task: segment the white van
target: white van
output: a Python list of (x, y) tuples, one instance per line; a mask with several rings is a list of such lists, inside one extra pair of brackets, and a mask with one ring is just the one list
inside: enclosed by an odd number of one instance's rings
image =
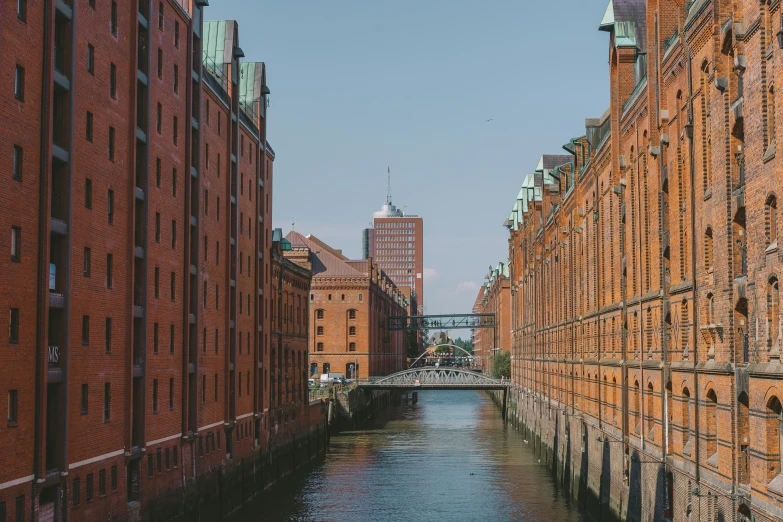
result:
[(320, 379), (320, 383), (322, 387), (329, 386), (327, 385), (332, 384), (336, 381), (339, 382), (343, 382), (345, 379), (343, 372), (330, 372), (328, 373), (321, 374)]

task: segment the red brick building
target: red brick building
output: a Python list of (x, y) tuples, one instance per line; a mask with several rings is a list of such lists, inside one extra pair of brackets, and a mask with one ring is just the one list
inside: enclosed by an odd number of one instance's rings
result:
[(283, 239), (281, 229), (274, 229), (273, 234), (273, 244), (271, 254), (271, 305), (270, 312), (272, 324), (271, 330), (270, 367), (270, 417), (276, 419), (273, 436), (283, 438), (300, 432), (307, 427), (308, 419), (309, 385), (308, 360), (309, 297), (312, 275), (309, 249), (299, 247), (293, 248), (288, 240)]
[(286, 237), (294, 250), (307, 248), (311, 261), (313, 275), (309, 301), (310, 375), (342, 371), (348, 378), (362, 378), (393, 373), (406, 367), (405, 332), (387, 330), (389, 316), (406, 316), (409, 303), (387, 275), (374, 264), (373, 259), (353, 261), (312, 235), (304, 236), (292, 230)]
[(423, 282), (423, 217), (405, 214), (391, 203), (391, 195), (381, 209), (373, 214), (373, 228), (364, 230), (363, 242), (364, 258), (373, 258), (378, 267), (385, 272), (398, 287), (407, 286), (413, 288), (418, 307), (424, 306)]
[(495, 328), (474, 328), (473, 340), (474, 352), (482, 361), (481, 365), (489, 371), (492, 366), (492, 359), (501, 351), (510, 352), (512, 345), (512, 309), (511, 286), (507, 264), (502, 262), (495, 267), (490, 269), (485, 283), (480, 290), (473, 308), (473, 313), (490, 314), (495, 314)]
[(0, 202), (0, 226), (6, 231), (0, 244), (9, 254), (1, 259), (0, 306), (9, 317), (9, 336), (0, 341), (4, 363), (0, 383), (7, 421), (0, 429), (0, 496), (0, 520), (59, 520), (122, 519), (146, 512), (152, 500), (191, 485), (194, 479), (267, 449), (281, 422), (271, 414), (270, 344), (272, 150), (266, 140), (266, 84), (264, 63), (244, 61), (236, 22), (203, 22), (205, 0), (146, 2), (34, 2), (3, 2), (3, 69), (8, 72), (0, 132), (7, 146)]
[(783, 372), (780, 363), (780, 258), (777, 202), (783, 159), (776, 156), (778, 75), (783, 69), (780, 2), (698, 0), (684, 3), (636, 0), (611, 0), (599, 28), (609, 33), (610, 107), (600, 119), (587, 119), (585, 136), (566, 142), (567, 156), (546, 156), (524, 180), (508, 221), (510, 271), (514, 304), (512, 361), (517, 420), (570, 468), (563, 472), (573, 493), (600, 517), (611, 512), (627, 520), (779, 520), (783, 518), (782, 429)]

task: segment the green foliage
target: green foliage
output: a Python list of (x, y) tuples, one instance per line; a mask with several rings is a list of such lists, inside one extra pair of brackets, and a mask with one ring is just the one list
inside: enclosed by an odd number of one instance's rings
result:
[(436, 349), (435, 353), (438, 354), (447, 354), (451, 353), (451, 348), (448, 346), (443, 345), (445, 346), (438, 346)]
[(510, 352), (498, 351), (496, 356), (493, 358), (491, 372), (492, 377), (498, 379), (503, 376), (509, 378), (511, 371)]
[[(473, 344), (471, 340), (462, 340), (461, 338), (457, 338), (453, 343), (463, 349), (467, 352), (471, 354), (473, 353)], [(464, 355), (464, 352), (461, 352), (460, 355)]]

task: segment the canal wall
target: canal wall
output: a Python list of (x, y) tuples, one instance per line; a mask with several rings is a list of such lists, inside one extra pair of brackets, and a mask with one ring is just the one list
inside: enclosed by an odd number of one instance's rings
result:
[[(565, 409), (558, 403), (515, 387), (509, 390), (507, 409), (507, 423), (517, 431), (538, 457), (550, 470), (558, 484), (596, 521), (626, 521), (630, 522), (679, 519), (687, 516), (685, 504), (677, 517), (666, 510), (666, 467), (634, 447), (626, 447), (616, 430), (599, 427), (593, 419)], [(489, 392), (497, 406), (502, 407), (502, 392)]]
[(195, 477), (183, 477), (182, 484), (177, 488), (164, 491), (132, 510), (128, 521), (155, 522), (171, 521), (182, 522), (223, 520), (230, 515), (242, 511), (249, 502), (265, 491), (273, 488), (282, 480), (302, 467), (307, 466), (323, 457), (328, 446), (327, 401), (315, 400), (310, 403), (306, 428), (297, 432), (285, 434), (281, 431), (277, 437), (271, 436), (268, 448), (256, 448), (252, 453), (241, 458), (225, 459), (219, 465), (200, 471)]
[(387, 390), (380, 390), (368, 391), (358, 387), (340, 390), (335, 389), (329, 412), (329, 433), (336, 433), (340, 431), (356, 429), (375, 419), (378, 413), (399, 402), (403, 396), (408, 396), (409, 394), (394, 393)]

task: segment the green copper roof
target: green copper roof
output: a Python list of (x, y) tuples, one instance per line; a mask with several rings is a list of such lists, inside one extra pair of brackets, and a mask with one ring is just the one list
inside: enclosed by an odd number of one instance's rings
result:
[(219, 65), (231, 63), (234, 44), (233, 40), (235, 32), (236, 21), (231, 20), (226, 21), (205, 21), (203, 32), (203, 54), (205, 63)]
[(601, 21), (599, 25), (599, 30), (611, 30), (611, 29), (615, 22), (614, 15), (614, 5), (612, 0), (610, 0)]
[(240, 82), (239, 87), (240, 97), (240, 101), (248, 105), (260, 101), (262, 97), (261, 92), (263, 85), (263, 71), (264, 65), (260, 62), (242, 62), (240, 65)]

